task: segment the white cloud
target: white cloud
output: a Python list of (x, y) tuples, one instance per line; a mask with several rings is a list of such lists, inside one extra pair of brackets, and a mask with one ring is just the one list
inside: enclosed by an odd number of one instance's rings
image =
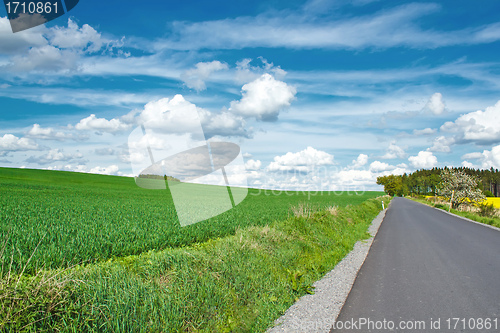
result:
[(193, 104), (185, 100), (183, 96), (178, 94), (171, 99), (167, 98), (163, 98), (156, 101), (152, 101), (146, 104), (139, 116), (140, 121), (146, 128), (153, 129), (166, 133), (179, 133), (183, 134), (188, 133), (194, 133), (198, 131), (200, 126), (200, 116), (208, 115), (211, 112), (200, 109)]
[(377, 173), (385, 171), (390, 171), (395, 169), (395, 167), (386, 163), (378, 161), (375, 161), (371, 163), (369, 169), (372, 172)]
[(78, 124), (74, 125), (77, 130), (86, 131), (91, 131), (89, 130), (100, 132), (114, 133), (127, 130), (131, 128), (131, 125), (123, 123), (121, 120), (115, 118), (110, 120), (103, 118), (98, 118), (92, 113), (89, 117), (82, 119)]
[(73, 89), (57, 87), (33, 87), (28, 90), (21, 86), (13, 86), (8, 89), (0, 90), (0, 96), (19, 99), (23, 99), (39, 103), (58, 105), (75, 105), (80, 107), (97, 106), (101, 107), (106, 106), (114, 106), (132, 108), (143, 105), (152, 100), (160, 98), (160, 96), (151, 94), (143, 94), (129, 93), (121, 91), (107, 91), (87, 89)]
[(50, 166), (42, 169), (50, 170), (69, 171), (74, 172), (87, 173), (87, 167), (84, 165), (75, 165), (67, 164), (69, 165), (59, 166)]
[(260, 169), (262, 164), (260, 160), (256, 160), (250, 159), (245, 164), (245, 168), (248, 170), (258, 170)]
[(81, 27), (69, 18), (67, 27), (62, 27), (56, 26), (50, 29), (47, 34), (51, 44), (59, 48), (68, 49), (78, 49), (88, 53), (99, 52), (105, 43), (112, 42), (102, 38), (100, 33), (99, 33), (93, 28), (87, 24), (85, 24)]
[(119, 167), (116, 165), (110, 165), (112, 166), (104, 167), (100, 167), (98, 166), (91, 169), (90, 169), (89, 173), (99, 174), (108, 175), (117, 175), (119, 170)]
[(195, 68), (187, 70), (181, 75), (181, 79), (189, 88), (193, 88), (199, 91), (205, 90), (206, 88), (205, 82), (210, 76), (213, 72), (228, 69), (228, 65), (219, 61), (214, 61), (210, 62), (200, 62), (195, 65)]
[(105, 167), (97, 166), (89, 169), (87, 166), (80, 164), (75, 165), (71, 164), (66, 164), (68, 165), (50, 166), (44, 169), (51, 170), (70, 171), (74, 172), (87, 173), (99, 174), (108, 175), (116, 175), (120, 176), (133, 177), (133, 175), (124, 173), (119, 171), (119, 167), (116, 165), (112, 165)]
[(434, 143), (433, 141), (433, 146), (427, 149), (428, 151), (435, 152), (442, 152), (447, 153), (451, 152), (451, 146), (455, 143), (455, 139), (452, 137), (438, 136), (440, 137), (435, 138)]
[(48, 152), (38, 157), (32, 156), (26, 160), (26, 162), (39, 164), (40, 165), (49, 164), (54, 162), (58, 162), (65, 161), (65, 162), (77, 159), (80, 160), (84, 157), (81, 153), (71, 154), (65, 154), (62, 150), (58, 149), (52, 149)]
[(204, 110), (202, 118), (202, 123), (206, 139), (217, 135), (229, 137), (230, 136), (235, 136), (250, 137), (252, 133), (245, 129), (245, 120), (241, 117), (228, 112), (214, 113)]
[(10, 23), (7, 17), (0, 17), (0, 54), (14, 54), (20, 51), (26, 50), (30, 47), (42, 46), (47, 44), (47, 40), (43, 36), (41, 32), (46, 29), (43, 27), (39, 27), (15, 33), (16, 34), (12, 33)]
[(496, 145), (490, 150), (485, 150), (481, 153), (477, 152), (466, 154), (461, 159), (472, 159), (477, 160), (481, 165), (477, 166), (467, 161), (463, 161), (461, 165), (475, 168), (480, 166), (483, 169), (488, 169), (492, 167), (496, 169), (500, 169), (500, 145)]
[(19, 138), (11, 134), (6, 134), (2, 137), (0, 137), (0, 151), (18, 151), (39, 150), (40, 146), (32, 140), (27, 138)]
[(51, 127), (46, 128), (42, 128), (39, 124), (34, 124), (32, 128), (26, 133), (27, 136), (31, 138), (47, 140), (55, 140), (62, 141), (64, 140), (73, 138), (73, 135), (58, 131)]
[(483, 157), (483, 154), (479, 152), (472, 152), (474, 153), (469, 153), (465, 154), (461, 157), (463, 160), (472, 159), (479, 159)]
[(286, 76), (287, 72), (283, 70), (280, 66), (274, 66), (274, 64), (269, 62), (263, 57), (258, 57), (258, 60), (260, 60), (260, 64), (253, 66), (250, 64), (255, 60), (248, 58), (246, 58), (236, 63), (236, 74), (235, 79), (237, 83), (247, 83), (255, 80), (259, 77), (266, 73), (271, 73), (276, 79), (281, 80)]
[(424, 109), (426, 109), (430, 111), (436, 115), (440, 115), (445, 109), (445, 105), (443, 101), (442, 94), (440, 93), (434, 93), (429, 100), (426, 105)]
[(368, 160), (368, 156), (365, 154), (359, 154), (359, 155), (356, 160), (353, 160), (352, 163), (352, 168), (358, 168), (363, 166), (367, 164)]
[(282, 47), (296, 49), (308, 49), (319, 48), (342, 49), (385, 48), (402, 46), (422, 49), (426, 49), (454, 45), (489, 43), (499, 40), (499, 24), (495, 23), (478, 27), (452, 31), (440, 31), (422, 28), (418, 24), (426, 16), (436, 12), (441, 8), (438, 4), (424, 3), (411, 3), (388, 9), (384, 9), (372, 14), (341, 19), (321, 19), (316, 16), (312, 19), (306, 16), (281, 12), (274, 14), (262, 14), (255, 17), (241, 17), (210, 21), (194, 22), (182, 22), (178, 21), (173, 23), (173, 38), (156, 42), (156, 49), (168, 49), (189, 50), (206, 48), (211, 49), (241, 49), (247, 47)]
[(468, 168), (475, 169), (479, 168), (478, 166), (473, 164), (473, 163), (466, 161), (462, 161), (461, 166)]
[(436, 129), (426, 128), (421, 130), (416, 130), (416, 128), (413, 132), (413, 134), (417, 136), (421, 136), (432, 135), (436, 133), (437, 131)]
[(16, 72), (27, 72), (35, 70), (40, 71), (64, 71), (75, 70), (77, 67), (77, 63), (78, 57), (76, 53), (68, 50), (62, 50), (50, 45), (44, 45), (36, 48), (32, 48), (28, 51), (26, 56), (16, 56), (12, 58), (12, 62), (9, 69)]
[(167, 98), (163, 98), (146, 104), (138, 116), (139, 122), (143, 124), (147, 128), (152, 129), (158, 132), (168, 134), (192, 134), (199, 140), (200, 133), (208, 138), (218, 135), (223, 136), (238, 136), (249, 137), (249, 134), (245, 128), (245, 122), (243, 118), (225, 111), (218, 113), (213, 113), (209, 111), (198, 107), (194, 104), (184, 99), (182, 95), (178, 94), (171, 99)]
[(280, 111), (284, 108), (289, 106), (295, 97), (296, 91), (294, 87), (289, 86), (284, 82), (277, 80), (270, 74), (263, 74), (261, 77), (247, 84), (242, 87), (242, 97), (240, 101), (232, 101), (228, 110), (244, 117), (254, 117), (259, 120), (268, 121), (273, 121), (277, 119)]
[(376, 180), (375, 175), (371, 172), (367, 170), (354, 170), (344, 170), (340, 171), (332, 176), (333, 185), (340, 186), (344, 185), (345, 186), (364, 186), (371, 185), (375, 184)]
[(454, 122), (446, 122), (441, 128), (442, 131), (457, 133), (455, 137), (457, 143), (472, 142), (479, 144), (495, 143), (500, 141), (500, 100), (493, 106), (488, 107), (483, 111), (480, 110), (462, 115)]
[[(56, 72), (63, 73), (74, 72), (80, 68), (80, 62), (82, 55), (99, 52), (105, 47), (107, 51), (111, 52), (114, 47), (119, 47), (124, 43), (119, 41), (105, 39), (93, 28), (86, 24), (81, 27), (69, 18), (68, 21), (68, 27), (61, 27), (57, 26), (49, 28), (43, 27), (39, 27), (16, 33), (14, 37), (8, 37), (13, 35), (12, 32), (4, 33), (7, 29), (8, 20), (4, 18), (0, 18), (0, 45), (2, 45), (1, 53), (14, 55), (3, 68), (13, 73), (32, 72)], [(4, 51), (4, 42), (6, 46)]]
[(407, 159), (413, 167), (417, 169), (428, 169), (432, 168), (436, 166), (438, 162), (437, 157), (434, 156), (432, 152), (428, 151), (420, 151), (417, 156), (411, 156)]
[(269, 164), (266, 171), (275, 172), (308, 172), (319, 166), (334, 165), (334, 156), (323, 151), (317, 150), (311, 147), (307, 147), (305, 150), (295, 153), (289, 152), (284, 155), (274, 157), (274, 161)]
[(392, 142), (391, 142), (387, 150), (386, 154), (381, 157), (383, 159), (389, 159), (404, 158), (407, 156), (405, 152), (402, 148), (395, 144), (395, 141), (394, 141)]

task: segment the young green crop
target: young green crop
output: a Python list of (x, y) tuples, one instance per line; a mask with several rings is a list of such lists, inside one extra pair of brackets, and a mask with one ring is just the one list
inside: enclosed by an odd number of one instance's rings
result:
[(33, 272), (42, 267), (49, 268), (68, 267), (76, 263), (97, 261), (111, 258), (138, 254), (155, 249), (174, 248), (234, 234), (237, 230), (251, 226), (265, 226), (277, 220), (282, 220), (293, 214), (290, 207), (303, 204), (314, 210), (325, 209), (332, 206), (354, 205), (373, 197), (380, 196), (381, 192), (367, 192), (362, 194), (330, 192), (284, 192), (250, 189), (247, 198), (233, 209), (210, 219), (185, 227), (180, 226), (169, 190), (148, 190), (137, 187), (133, 178), (38, 170), (0, 168), (0, 244), (4, 244), (4, 249), (0, 248), (1, 275), (9, 271), (19, 272), (26, 267), (25, 273)]

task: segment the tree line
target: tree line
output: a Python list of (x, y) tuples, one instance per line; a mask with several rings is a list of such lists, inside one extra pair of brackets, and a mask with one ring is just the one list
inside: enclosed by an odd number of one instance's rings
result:
[(409, 174), (382, 176), (377, 178), (377, 184), (384, 185), (384, 189), (390, 196), (423, 195), (437, 195), (443, 180), (442, 178), (443, 172), (453, 171), (463, 173), (477, 179), (477, 187), (487, 197), (500, 197), (500, 173), (498, 169), (476, 169), (464, 167), (452, 168), (445, 167), (443, 168), (434, 168), (429, 170), (423, 169)]

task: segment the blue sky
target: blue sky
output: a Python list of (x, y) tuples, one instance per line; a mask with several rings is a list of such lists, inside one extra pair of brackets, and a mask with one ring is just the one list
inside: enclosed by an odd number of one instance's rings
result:
[(83, 0), (71, 11), (48, 24), (13, 34), (4, 7), (0, 11), (0, 166), (55, 169), (131, 176), (133, 159), (127, 146), (129, 134), (152, 108), (197, 108), (205, 135), (215, 140), (236, 142), (240, 145), (246, 162), (249, 186), (288, 189), (338, 189), (353, 188), (380, 189), (375, 183), (377, 176), (410, 172), (422, 168), (464, 165), (479, 168), (500, 168), (500, 27), (499, 2), (486, 0), (476, 3), (468, 1), (418, 2), (354, 0), (348, 1), (186, 1), (182, 2), (148, 1), (146, 5), (137, 1), (103, 2)]

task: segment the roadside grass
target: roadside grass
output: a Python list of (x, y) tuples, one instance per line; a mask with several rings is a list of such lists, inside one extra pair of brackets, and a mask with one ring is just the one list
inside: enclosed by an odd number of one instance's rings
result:
[[(472, 212), (460, 211), (455, 209), (451, 209), (451, 213), (485, 224), (493, 226), (500, 228), (500, 218), (495, 216), (480, 216), (479, 214)], [(433, 198), (422, 199), (424, 198), (411, 197), (412, 200), (434, 207), (440, 209), (447, 211), (449, 210), (449, 205), (445, 203), (438, 201), (431, 199)]]
[[(369, 238), (367, 231), (369, 224), (381, 209), (381, 199), (387, 207), (390, 197), (370, 199), (358, 205), (318, 211), (311, 214), (293, 216), (264, 225), (252, 226), (237, 229), (235, 234), (181, 247), (150, 251), (137, 255), (112, 258), (108, 260), (69, 268), (48, 282), (42, 273), (21, 279), (26, 283), (24, 290), (29, 293), (34, 293), (37, 285), (44, 285), (42, 294), (51, 296), (56, 285), (54, 306), (46, 306), (46, 301), (29, 296), (30, 301), (16, 308), (21, 308), (29, 306), (43, 319), (23, 327), (23, 311), (9, 314), (10, 324), (0, 324), (0, 332), (15, 326), (17, 332), (48, 331), (85, 332), (263, 332), (302, 295), (313, 292), (311, 285), (334, 267), (353, 247), (356, 241)], [(3, 278), (1, 290), (20, 288), (13, 283), (19, 278), (13, 274), (10, 279)], [(0, 317), (4, 317), (10, 304), (15, 302), (16, 297), (3, 297)]]

